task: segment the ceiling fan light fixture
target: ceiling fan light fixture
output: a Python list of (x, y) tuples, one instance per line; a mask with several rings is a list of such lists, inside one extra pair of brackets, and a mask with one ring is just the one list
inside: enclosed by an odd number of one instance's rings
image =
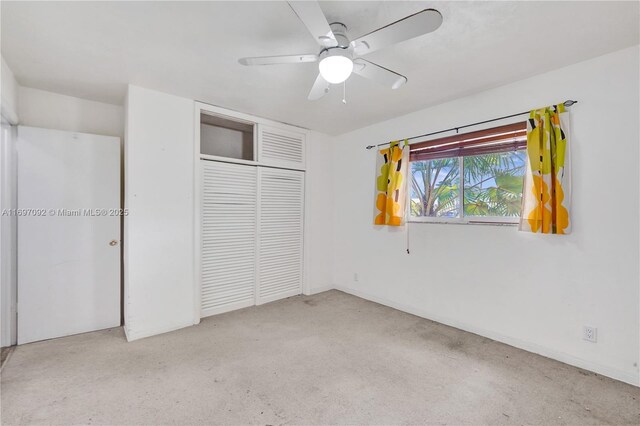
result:
[(319, 71), (322, 77), (328, 82), (332, 84), (338, 84), (343, 82), (351, 75), (354, 66), (353, 62), (349, 57), (340, 55), (331, 55), (323, 58), (319, 64)]

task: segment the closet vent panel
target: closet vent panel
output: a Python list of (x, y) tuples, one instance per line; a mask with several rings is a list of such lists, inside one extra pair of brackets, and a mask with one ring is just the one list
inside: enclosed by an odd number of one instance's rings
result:
[(259, 200), (258, 285), (257, 304), (264, 303), (302, 293), (303, 270), (303, 259), (304, 173), (299, 171), (259, 167), (258, 171), (259, 191)]
[(257, 208), (257, 167), (201, 160), (201, 210), (201, 316), (203, 317), (255, 304)]
[(260, 125), (258, 145), (259, 149), (258, 157), (258, 161), (263, 164), (303, 170), (305, 167), (305, 135), (301, 133), (292, 132), (281, 129), (268, 126)]

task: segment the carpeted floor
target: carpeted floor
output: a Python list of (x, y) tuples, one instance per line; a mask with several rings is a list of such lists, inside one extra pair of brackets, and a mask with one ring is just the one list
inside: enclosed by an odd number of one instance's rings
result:
[(204, 319), (200, 325), (127, 344), (120, 328), (18, 346), (3, 369), (1, 385), (2, 424), (374, 424), (640, 424), (640, 389), (533, 354), (336, 291), (331, 291), (309, 297), (301, 296)]

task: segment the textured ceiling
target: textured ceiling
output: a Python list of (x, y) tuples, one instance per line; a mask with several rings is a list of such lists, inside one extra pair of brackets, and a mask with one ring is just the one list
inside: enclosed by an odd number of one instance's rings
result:
[(339, 134), (448, 100), (554, 69), (639, 43), (639, 4), (634, 2), (324, 2), (320, 5), (330, 21), (341, 21), (347, 25), (352, 39), (424, 8), (436, 8), (444, 15), (444, 23), (436, 32), (366, 55), (367, 59), (408, 76), (408, 83), (397, 91), (390, 90), (354, 75), (347, 82), (347, 105), (341, 104), (342, 86), (333, 86), (331, 92), (319, 101), (312, 102), (305, 99), (317, 73), (317, 63), (246, 68), (236, 62), (239, 57), (307, 53), (317, 53), (318, 47), (286, 2), (19, 2), (1, 1), (1, 38), (2, 54), (21, 84), (49, 91), (121, 105), (127, 82), (332, 134)]

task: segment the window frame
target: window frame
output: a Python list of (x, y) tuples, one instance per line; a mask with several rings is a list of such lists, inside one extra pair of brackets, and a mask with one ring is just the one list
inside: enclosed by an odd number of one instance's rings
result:
[[(407, 223), (449, 224), (464, 225), (482, 225), (505, 226), (515, 226), (519, 225), (521, 216), (464, 216), (464, 158), (467, 156), (454, 156), (446, 158), (458, 158), (459, 176), (461, 189), (458, 196), (459, 202), (459, 211), (458, 216), (454, 218), (448, 217), (411, 216), (411, 197), (412, 189), (410, 184), (407, 184), (406, 219)], [(411, 173), (411, 163), (418, 161), (433, 161), (431, 160), (408, 161), (409, 173)], [(522, 123), (521, 120), (506, 124), (513, 124)], [(481, 131), (491, 130), (492, 128), (481, 129)]]

